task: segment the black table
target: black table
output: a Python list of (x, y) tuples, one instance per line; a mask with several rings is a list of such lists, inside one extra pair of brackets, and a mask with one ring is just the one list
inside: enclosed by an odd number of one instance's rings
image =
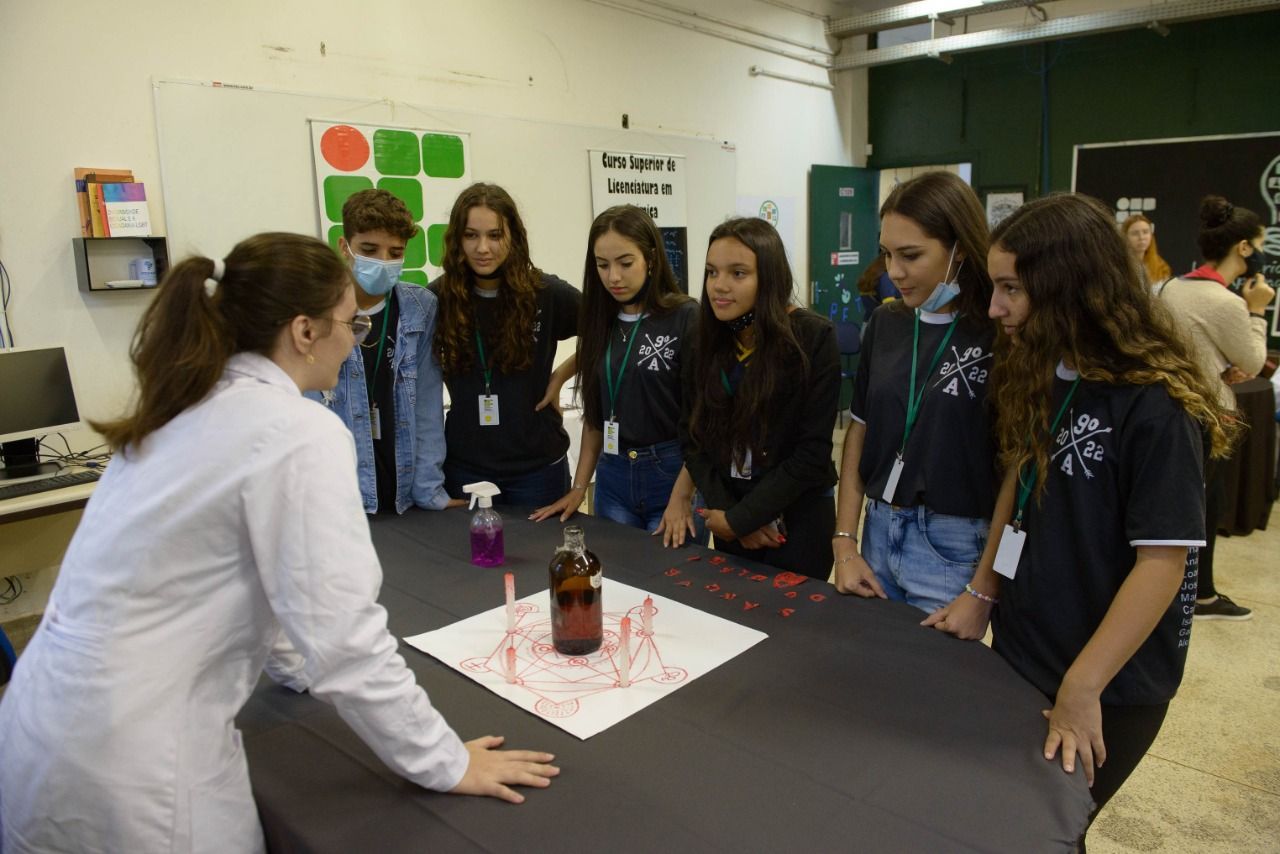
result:
[(1276, 457), (1277, 441), (1275, 416), (1276, 404), (1274, 389), (1269, 380), (1258, 377), (1232, 386), (1240, 414), (1247, 427), (1244, 437), (1225, 466), (1223, 513), (1219, 521), (1219, 532), (1229, 535), (1247, 535), (1256, 529), (1265, 531), (1276, 494)]
[[(792, 851), (1068, 851), (1084, 827), (1091, 802), (1081, 773), (1069, 776), (1042, 756), (1045, 699), (987, 647), (917, 626), (922, 614), (906, 605), (839, 596), (830, 585), (743, 561), (713, 562), (718, 554), (695, 547), (669, 551), (643, 532), (580, 515), (589, 546), (605, 564), (605, 607), (610, 577), (766, 632), (769, 639), (585, 742), (527, 713), (430, 657), (402, 644), (402, 653), (435, 704), (464, 738), (501, 733), (509, 745), (553, 751), (563, 772), (548, 790), (527, 790), (524, 805), (430, 793), (396, 777), (325, 704), (264, 681), (239, 717), (263, 825), (272, 851)], [(382, 594), (393, 634), (402, 637), (434, 629), (499, 605), (504, 568), (516, 572), (519, 596), (546, 584), (546, 566), (562, 534), (555, 521), (534, 525), (512, 510), (505, 512), (507, 567), (487, 570), (470, 565), (466, 510), (374, 518), (371, 531), (386, 574)]]

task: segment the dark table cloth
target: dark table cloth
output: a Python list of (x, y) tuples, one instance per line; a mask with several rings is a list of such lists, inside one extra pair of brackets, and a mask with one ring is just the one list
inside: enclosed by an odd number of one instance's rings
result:
[(1274, 389), (1268, 379), (1255, 378), (1233, 386), (1239, 410), (1247, 428), (1242, 441), (1226, 464), (1223, 513), (1219, 523), (1219, 532), (1230, 535), (1246, 535), (1256, 529), (1265, 530), (1276, 494), (1276, 456), (1277, 444), (1275, 415), (1276, 405)]
[[(735, 558), (720, 564), (717, 553), (694, 547), (671, 551), (641, 531), (579, 515), (589, 546), (603, 562), (605, 608), (610, 577), (768, 633), (768, 639), (586, 742), (514, 706), (430, 657), (402, 644), (402, 653), (435, 704), (464, 739), (500, 733), (510, 746), (552, 751), (563, 772), (547, 790), (525, 789), (525, 805), (428, 792), (396, 777), (324, 703), (263, 681), (239, 718), (263, 825), (272, 851), (466, 851), (515, 852), (564, 851), (1070, 851), (1092, 806), (1083, 778), (1043, 759), (1045, 698), (986, 647), (918, 626), (923, 614), (903, 604), (841, 596), (829, 585)], [(518, 597), (546, 586), (548, 560), (563, 537), (556, 521), (535, 524), (506, 509), (507, 566), (488, 570), (470, 565), (466, 511), (420, 512), (372, 519), (373, 536), (386, 576), (380, 599), (399, 638), (440, 627), (502, 604), (502, 571), (516, 572)]]

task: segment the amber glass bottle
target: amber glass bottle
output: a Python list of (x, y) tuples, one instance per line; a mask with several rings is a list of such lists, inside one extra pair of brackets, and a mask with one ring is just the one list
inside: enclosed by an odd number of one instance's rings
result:
[(601, 645), (603, 636), (601, 591), (602, 569), (599, 559), (585, 547), (583, 529), (577, 526), (569, 526), (564, 531), (565, 539), (550, 563), (549, 570), (553, 646), (558, 653), (568, 656), (580, 656), (596, 651)]

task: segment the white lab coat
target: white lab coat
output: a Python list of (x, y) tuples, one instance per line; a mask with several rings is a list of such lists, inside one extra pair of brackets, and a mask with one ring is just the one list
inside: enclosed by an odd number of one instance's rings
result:
[(19, 663), (0, 708), (0, 845), (4, 852), (231, 852), (263, 850), (263, 841), (234, 717), (246, 702), (280, 633), (301, 653), (302, 678), (315, 696), (332, 703), (351, 727), (397, 772), (423, 786), (447, 791), (458, 783), (468, 766), (465, 746), (430, 703), (401, 658), (376, 599), (382, 579), (358, 489), (352, 435), (334, 414), (304, 398), (286, 374), (266, 357), (242, 353), (233, 357), (213, 394), (113, 460), (94, 493), (66, 555), (43, 621)]

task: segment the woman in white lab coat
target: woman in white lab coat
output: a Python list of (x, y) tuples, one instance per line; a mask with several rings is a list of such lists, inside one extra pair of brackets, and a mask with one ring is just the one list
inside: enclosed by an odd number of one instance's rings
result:
[(10, 853), (42, 851), (262, 851), (263, 841), (234, 717), (247, 700), (272, 649), (285, 656), (276, 669), (330, 703), (392, 769), (428, 789), (523, 800), (509, 785), (545, 786), (557, 772), (546, 753), (496, 750), (502, 739), (490, 736), (464, 744), (433, 707), (400, 656), (376, 599), (382, 577), (358, 491), (352, 438), (338, 418), (299, 393), (334, 386), (339, 366), (368, 329), (358, 316), (347, 269), (324, 243), (294, 234), (263, 234), (241, 242), (223, 262), (190, 258), (173, 269), (141, 321), (132, 352), (140, 385), (133, 411), (120, 421), (94, 425), (119, 452), (101, 480), (67, 552), (42, 623), (21, 659), (0, 708), (0, 849)]

